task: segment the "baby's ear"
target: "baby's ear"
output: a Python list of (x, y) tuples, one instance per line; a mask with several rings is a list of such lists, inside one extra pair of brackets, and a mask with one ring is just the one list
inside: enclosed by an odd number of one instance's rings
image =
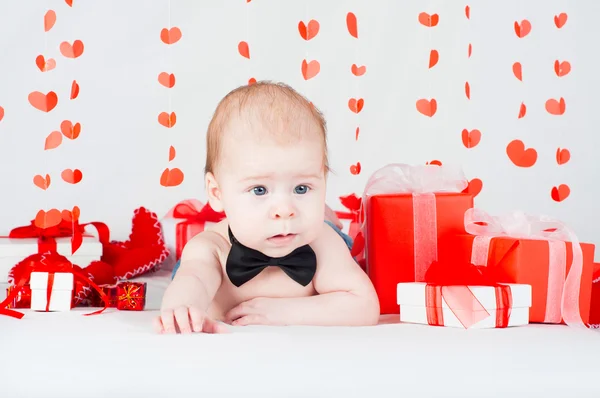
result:
[(221, 200), (221, 192), (218, 185), (217, 181), (213, 173), (209, 172), (205, 174), (205, 185), (209, 202), (212, 209), (218, 212), (222, 212), (223, 208)]

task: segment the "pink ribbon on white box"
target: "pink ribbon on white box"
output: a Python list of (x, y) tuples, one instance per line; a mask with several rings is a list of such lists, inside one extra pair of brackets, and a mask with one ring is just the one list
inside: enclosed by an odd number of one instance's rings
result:
[[(408, 193), (412, 194), (413, 208), (415, 281), (423, 281), (428, 267), (433, 261), (437, 261), (437, 214), (435, 193), (461, 193), (469, 184), (460, 167), (429, 165), (412, 165), (393, 163), (385, 166), (374, 172), (367, 182), (363, 195), (362, 206), (366, 206), (368, 196), (383, 194), (389, 194)], [(363, 210), (364, 218), (361, 226), (362, 234), (368, 239), (365, 229), (366, 225), (367, 212)], [(365, 244), (365, 252), (369, 246)]]
[[(575, 233), (561, 221), (553, 219), (547, 216), (533, 216), (518, 212), (514, 212), (501, 216), (491, 216), (480, 209), (470, 209), (465, 213), (464, 220), (466, 232), (474, 236), (471, 262), (477, 265), (487, 266), (488, 255), (491, 239), (495, 237), (506, 237), (517, 239), (546, 240), (549, 244), (549, 273), (545, 316), (544, 321), (551, 323), (560, 323), (561, 317), (567, 325), (585, 327), (579, 311), (579, 302), (580, 286), (583, 267), (583, 255), (581, 246)], [(571, 267), (565, 279), (566, 269), (566, 241), (571, 241), (573, 255)]]

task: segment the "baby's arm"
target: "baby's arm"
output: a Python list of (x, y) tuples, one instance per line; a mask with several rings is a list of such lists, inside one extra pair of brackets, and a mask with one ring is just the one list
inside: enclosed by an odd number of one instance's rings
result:
[(317, 271), (313, 280), (314, 287), (319, 294), (314, 296), (293, 298), (279, 298), (275, 299), (281, 311), (277, 311), (285, 318), (281, 323), (291, 325), (363, 326), (377, 324), (380, 310), (378, 298), (370, 279), (353, 259), (345, 243), (331, 227), (324, 225), (324, 230), (319, 238), (311, 245), (317, 256)]
[(217, 332), (224, 331), (222, 326), (206, 317), (206, 313), (211, 302), (222, 282), (222, 269), (220, 265), (218, 253), (223, 243), (223, 238), (215, 232), (202, 232), (190, 240), (186, 245), (182, 254), (180, 266), (173, 280), (167, 288), (163, 298), (160, 317), (154, 321), (158, 332), (175, 333), (177, 326), (182, 333), (206, 331), (207, 332)]

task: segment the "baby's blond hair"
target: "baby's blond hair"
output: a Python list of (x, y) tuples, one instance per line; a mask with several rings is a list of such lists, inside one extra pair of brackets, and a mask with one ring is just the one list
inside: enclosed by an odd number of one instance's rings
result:
[[(228, 123), (235, 116), (233, 111), (237, 111), (237, 116), (259, 117), (262, 123), (276, 125), (275, 132), (272, 137), (281, 142), (288, 142), (302, 138), (300, 134), (302, 129), (294, 130), (286, 127), (293, 125), (305, 125), (316, 123), (322, 138), (323, 150), (323, 158), (325, 173), (328, 173), (329, 169), (327, 150), (326, 122), (321, 112), (303, 96), (286, 84), (267, 81), (260, 81), (255, 83), (238, 87), (227, 94), (219, 103), (209, 124), (206, 137), (206, 148), (207, 152), (205, 168), (205, 173), (213, 173), (221, 155), (223, 137)], [(258, 110), (259, 116), (252, 112)], [(283, 129), (286, 134), (281, 135)]]

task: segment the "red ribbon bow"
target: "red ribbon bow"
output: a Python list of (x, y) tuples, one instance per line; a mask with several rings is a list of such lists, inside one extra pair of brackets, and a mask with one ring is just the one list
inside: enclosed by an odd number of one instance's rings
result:
[(108, 304), (108, 297), (94, 282), (74, 268), (73, 264), (65, 257), (55, 252), (51, 251), (50, 252), (33, 254), (22, 261), (19, 265), (26, 264), (27, 271), (23, 273), (20, 280), (17, 283), (11, 293), (4, 301), (0, 303), (0, 314), (9, 316), (21, 319), (25, 314), (7, 308), (25, 285), (29, 283), (31, 272), (48, 272), (47, 295), (46, 311), (49, 311), (50, 296), (52, 291), (54, 280), (54, 274), (57, 272), (68, 272), (73, 274), (74, 278), (86, 282), (99, 293), (105, 306), (100, 310), (83, 315), (94, 315), (99, 314), (107, 308)]
[[(217, 212), (207, 203), (200, 208), (200, 210), (194, 206), (192, 201), (182, 201), (173, 208), (172, 217), (176, 219), (181, 219), (183, 220), (176, 225), (176, 257), (180, 258), (184, 247), (188, 240), (203, 229), (206, 222), (211, 222), (216, 223), (221, 221), (225, 216), (224, 212)], [(187, 229), (191, 226), (201, 226), (201, 228), (195, 228)]]
[[(509, 286), (500, 284), (496, 272), (500, 267), (489, 267), (477, 266), (468, 262), (442, 262), (434, 261), (430, 266), (425, 274), (426, 290), (426, 301), (428, 324), (436, 326), (443, 326), (442, 298), (463, 326), (467, 328), (491, 315), (472, 292), (469, 286), (489, 286), (495, 288), (496, 306), (496, 328), (504, 328), (508, 326), (512, 305), (512, 294)], [(506, 259), (509, 253), (516, 249), (520, 242), (516, 241), (499, 262), (499, 264)]]
[(110, 237), (110, 232), (108, 226), (101, 222), (92, 222), (81, 224), (76, 220), (67, 221), (63, 218), (58, 225), (42, 228), (37, 226), (34, 219), (30, 225), (17, 227), (11, 230), (8, 237), (17, 239), (34, 238), (38, 238), (38, 252), (56, 251), (56, 238), (67, 237), (72, 237), (72, 255), (76, 252), (82, 244), (86, 226), (91, 225), (95, 227), (98, 233), (99, 241), (103, 244), (108, 244)]
[(219, 222), (224, 218), (225, 214), (222, 212), (217, 212), (207, 203), (199, 210), (186, 201), (177, 204), (173, 209), (173, 218), (183, 219), (187, 222), (194, 222), (198, 223), (211, 222)]

